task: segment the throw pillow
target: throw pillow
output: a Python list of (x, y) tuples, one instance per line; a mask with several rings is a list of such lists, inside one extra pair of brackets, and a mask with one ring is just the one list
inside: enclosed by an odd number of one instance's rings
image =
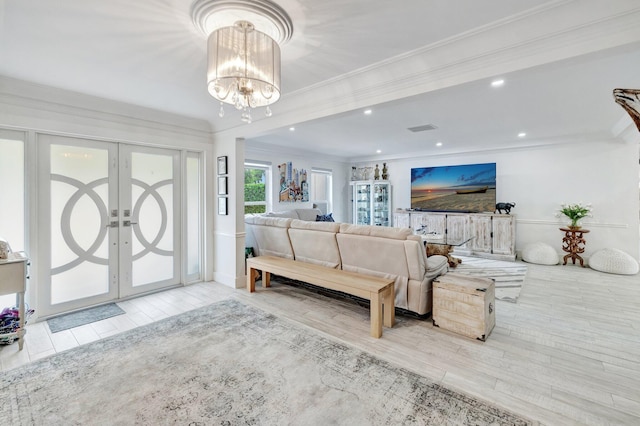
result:
[(327, 222), (335, 222), (335, 221), (332, 216), (332, 213), (328, 213), (330, 214), (322, 215), (316, 215), (316, 221)]

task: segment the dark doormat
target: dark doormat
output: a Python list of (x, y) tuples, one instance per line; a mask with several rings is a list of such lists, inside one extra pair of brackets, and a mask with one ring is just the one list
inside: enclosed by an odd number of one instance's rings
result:
[(121, 308), (114, 303), (111, 303), (75, 312), (57, 317), (51, 318), (47, 322), (52, 333), (54, 333), (76, 327), (88, 324), (125, 313)]

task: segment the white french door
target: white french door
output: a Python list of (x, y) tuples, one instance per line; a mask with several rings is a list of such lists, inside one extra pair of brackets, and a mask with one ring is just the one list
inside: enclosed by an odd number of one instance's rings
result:
[(180, 216), (180, 156), (178, 151), (165, 149), (140, 147), (129, 145), (120, 145), (119, 223), (120, 259), (120, 297), (143, 293), (180, 283), (180, 239), (179, 234)]
[(180, 210), (180, 155), (179, 151), (46, 135), (41, 135), (39, 153), (39, 210), (42, 241), (41, 254), (41, 272), (39, 306), (41, 314), (45, 316), (106, 302), (179, 284), (181, 275)]

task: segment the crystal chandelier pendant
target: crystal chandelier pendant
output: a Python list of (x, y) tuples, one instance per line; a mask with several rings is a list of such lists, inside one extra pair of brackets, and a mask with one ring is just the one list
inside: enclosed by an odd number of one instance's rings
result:
[(234, 94), (233, 99), (234, 105), (237, 110), (243, 110), (244, 106), (243, 107), (242, 96), (237, 90)]
[(246, 123), (249, 124), (252, 122), (251, 112), (250, 108), (247, 108), (245, 107), (241, 115), (241, 121)]
[(268, 105), (265, 110), (265, 116), (267, 117), (271, 117), (272, 115), (272, 111)]
[(220, 107), (219, 112), (218, 114), (220, 118), (223, 118), (225, 114), (224, 108), (223, 106), (223, 102), (220, 102)]

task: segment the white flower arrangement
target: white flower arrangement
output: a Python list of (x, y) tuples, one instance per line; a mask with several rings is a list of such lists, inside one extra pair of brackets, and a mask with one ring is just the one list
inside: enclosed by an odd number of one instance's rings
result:
[(578, 221), (585, 217), (593, 217), (592, 213), (593, 209), (591, 204), (584, 204), (581, 202), (573, 204), (561, 204), (561, 209), (556, 213), (556, 217), (563, 215), (569, 218), (571, 222), (570, 226), (574, 227), (578, 227)]

